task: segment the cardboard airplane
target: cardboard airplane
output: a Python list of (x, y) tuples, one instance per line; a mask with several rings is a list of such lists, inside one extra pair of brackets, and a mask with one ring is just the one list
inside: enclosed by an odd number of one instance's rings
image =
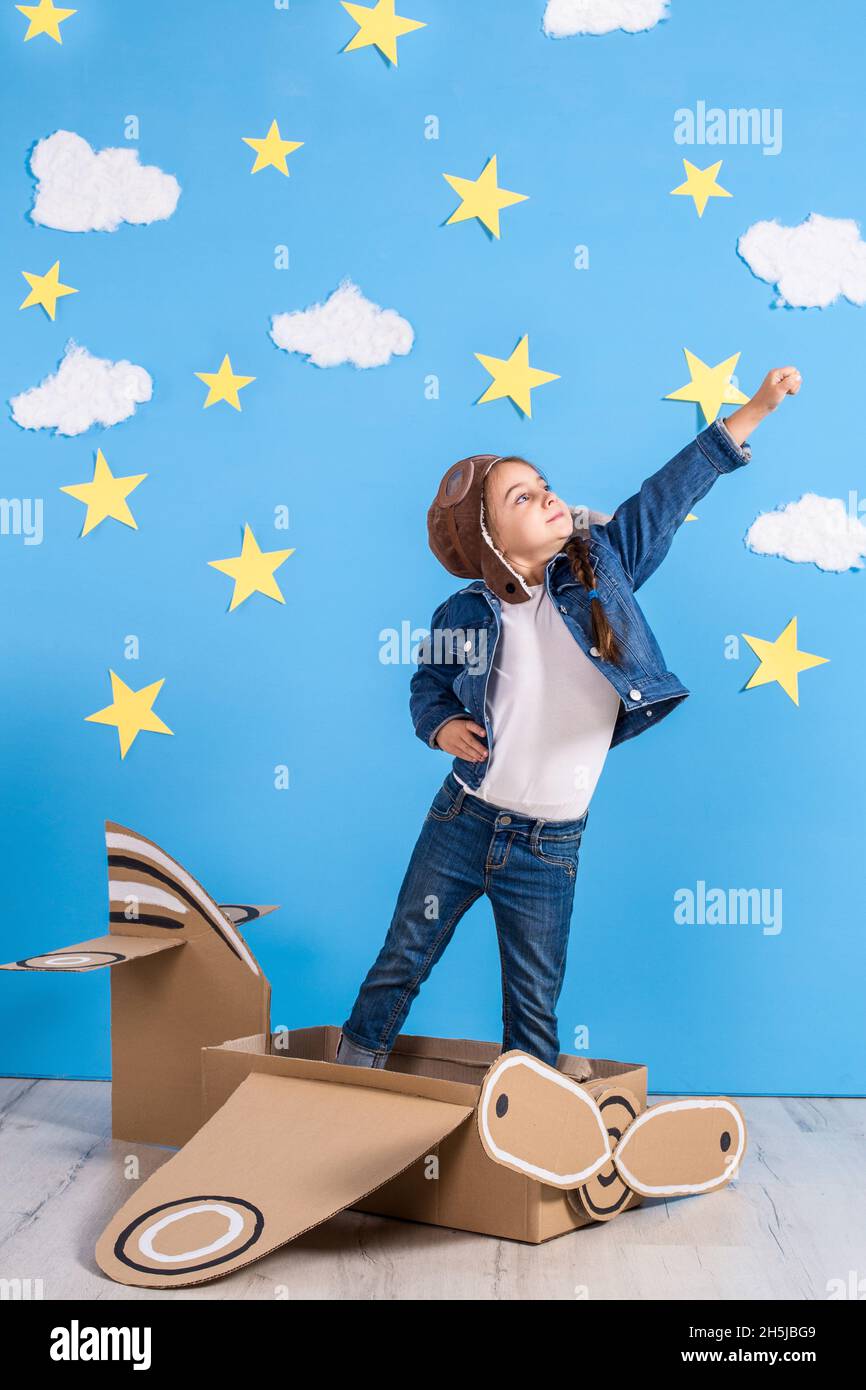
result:
[(744, 1117), (734, 1102), (724, 1097), (691, 1097), (646, 1108), (646, 1066), (562, 1054), (554, 1068), (519, 1050), (501, 1054), (493, 1043), (399, 1035), (384, 1070), (338, 1065), (334, 1060), (340, 1030), (330, 1026), (270, 1033), (270, 987), (239, 929), (273, 908), (239, 904), (218, 905), (186, 870), (151, 841), (133, 831), (106, 821), (110, 889), (109, 935), (12, 963), (0, 969), (81, 971), (128, 964), (126, 972), (112, 968), (112, 1135), (119, 1139), (183, 1146), (118, 1210), (96, 1244), (96, 1263), (117, 1283), (177, 1289), (221, 1277), (267, 1254), (347, 1207), (536, 1242), (591, 1223), (609, 1220), (648, 1197), (692, 1195), (718, 1190), (735, 1178), (747, 1143)]

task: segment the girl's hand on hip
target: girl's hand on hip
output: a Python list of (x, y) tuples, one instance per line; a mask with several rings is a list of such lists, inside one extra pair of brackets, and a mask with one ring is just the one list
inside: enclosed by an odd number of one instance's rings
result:
[(472, 761), (480, 761), (488, 757), (488, 750), (480, 739), (486, 737), (486, 730), (472, 720), (456, 717), (447, 722), (440, 730), (436, 738), (437, 747), (455, 756)]

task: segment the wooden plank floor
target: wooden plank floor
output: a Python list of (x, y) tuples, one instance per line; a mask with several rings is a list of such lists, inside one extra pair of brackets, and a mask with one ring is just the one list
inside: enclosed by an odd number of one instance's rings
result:
[(235, 1275), (194, 1289), (172, 1292), (131, 1289), (108, 1280), (94, 1263), (93, 1250), (100, 1231), (131, 1192), (131, 1182), (144, 1179), (171, 1157), (172, 1150), (110, 1140), (110, 1086), (103, 1082), (0, 1078), (0, 1279), (40, 1279), (44, 1298), (84, 1300), (153, 1298), (258, 1299), (694, 1299), (825, 1300), (837, 1281), (866, 1279), (866, 1100), (736, 1098), (746, 1117), (750, 1137), (740, 1179), (719, 1192), (699, 1197), (649, 1201), (607, 1224), (586, 1228), (537, 1247), (349, 1211)]

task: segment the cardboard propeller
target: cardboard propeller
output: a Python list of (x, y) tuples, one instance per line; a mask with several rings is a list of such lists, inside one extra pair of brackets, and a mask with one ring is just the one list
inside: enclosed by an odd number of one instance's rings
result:
[(483, 1078), (477, 1110), (480, 1138), (489, 1158), (509, 1168), (575, 1194), (570, 1203), (593, 1220), (609, 1220), (639, 1197), (669, 1197), (711, 1192), (734, 1179), (746, 1147), (746, 1124), (740, 1108), (727, 1097), (691, 1097), (659, 1104), (640, 1112), (638, 1101), (626, 1088), (611, 1086), (584, 1087), (556, 1069), (518, 1050), (503, 1053)]
[(238, 927), (275, 910), (272, 906), (244, 904), (218, 905), (197, 880), (155, 843), (127, 827), (105, 821), (109, 887), (109, 934), (2, 965), (1, 970), (83, 973), (106, 967), (129, 966), (125, 971), (111, 969), (112, 1132), (114, 1138), (180, 1147), (199, 1127), (201, 1097), (201, 1049), (234, 1036), (267, 1030), (270, 1019), (270, 985)]

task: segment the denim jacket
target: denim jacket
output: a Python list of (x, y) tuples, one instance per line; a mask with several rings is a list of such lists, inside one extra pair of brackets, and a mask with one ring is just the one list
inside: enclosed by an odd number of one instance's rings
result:
[[(750, 446), (739, 447), (718, 419), (641, 485), (639, 491), (621, 504), (609, 521), (585, 528), (599, 596), (619, 644), (620, 663), (605, 662), (593, 644), (589, 601), (585, 587), (573, 577), (567, 556), (561, 550), (547, 562), (543, 583), (578, 646), (599, 666), (622, 700), (610, 744), (612, 748), (654, 726), (687, 697), (690, 692), (667, 667), (666, 660), (634, 595), (667, 555), (677, 528), (719, 477), (750, 461)], [(418, 667), (410, 682), (410, 712), (417, 736), (433, 748), (440, 728), (453, 717), (470, 718), (486, 729), (488, 749), (492, 749), (495, 735), (486, 705), (487, 683), (501, 629), (499, 599), (480, 578), (450, 596), (433, 613), (430, 634), (419, 647)], [(479, 786), (489, 761), (453, 758), (452, 769), (471, 789)]]

